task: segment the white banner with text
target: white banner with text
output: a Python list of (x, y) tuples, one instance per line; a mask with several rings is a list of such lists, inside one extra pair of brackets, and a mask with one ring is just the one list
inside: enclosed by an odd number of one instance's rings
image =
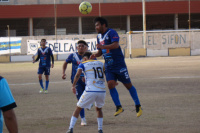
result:
[[(51, 48), (51, 49), (54, 55), (55, 54), (63, 54), (72, 53), (77, 51), (77, 47), (76, 49), (77, 43), (79, 41), (75, 40), (47, 40), (47, 42), (46, 46)], [(35, 54), (40, 46), (40, 41), (42, 40), (27, 40), (27, 53), (28, 55), (32, 55)], [(89, 47), (88, 48), (89, 51), (93, 52), (97, 51), (96, 45), (97, 43), (97, 39), (95, 38), (91, 39), (84, 39), (84, 41), (86, 41)]]

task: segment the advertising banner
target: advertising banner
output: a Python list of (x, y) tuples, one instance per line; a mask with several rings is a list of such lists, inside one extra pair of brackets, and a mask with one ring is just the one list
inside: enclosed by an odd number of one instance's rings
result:
[(21, 42), (22, 38), (16, 37), (1, 37), (0, 40), (0, 55), (5, 54), (21, 53)]
[[(78, 40), (56, 40), (58, 41), (54, 40), (47, 40), (47, 42), (46, 46), (51, 48), (51, 49), (54, 55), (55, 54), (63, 54), (72, 53), (77, 51), (76, 47)], [(27, 40), (27, 53), (28, 55), (32, 55), (35, 54), (40, 46), (40, 41), (42, 40)], [(84, 41), (86, 41), (89, 47), (88, 46), (88, 50), (92, 52), (97, 51), (97, 50), (96, 46), (97, 42), (96, 38), (92, 39), (84, 39)]]

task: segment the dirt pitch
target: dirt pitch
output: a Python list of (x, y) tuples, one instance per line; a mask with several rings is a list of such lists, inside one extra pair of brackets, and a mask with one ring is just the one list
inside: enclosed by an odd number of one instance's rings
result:
[[(107, 90), (106, 103), (103, 109), (104, 115), (104, 133), (200, 133), (200, 56), (187, 56), (185, 57), (152, 57), (140, 58), (126, 59), (127, 65), (129, 70), (129, 74), (134, 85), (137, 89), (140, 100), (143, 107), (143, 114), (140, 118), (136, 118), (136, 114), (134, 110), (134, 103), (131, 98), (129, 93), (121, 83), (117, 87), (122, 105), (125, 110), (123, 113), (116, 117), (114, 117), (115, 107)], [(6, 78), (9, 84), (15, 99), (18, 106), (15, 110), (17, 116), (19, 129), (19, 133), (65, 133), (69, 125), (71, 116), (76, 106), (77, 101), (71, 90), (70, 74), (71, 70), (71, 65), (68, 66), (67, 75), (68, 75), (67, 80), (63, 81), (61, 78), (63, 61), (57, 61), (55, 64), (55, 68), (51, 69), (51, 72), (49, 88), (49, 94), (38, 94), (40, 87), (38, 81), (37, 73), (38, 63), (34, 64), (30, 62), (22, 63), (0, 63), (0, 74)], [(95, 113), (94, 107), (91, 111), (85, 111), (88, 126), (80, 127), (80, 117), (74, 129), (74, 133), (97, 133), (96, 111)], [(4, 125), (4, 133), (8, 132)]]

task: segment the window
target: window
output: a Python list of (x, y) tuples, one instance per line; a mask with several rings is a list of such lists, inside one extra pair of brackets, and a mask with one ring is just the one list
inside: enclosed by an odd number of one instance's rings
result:
[(9, 2), (9, 0), (0, 0), (0, 2)]
[[(16, 36), (16, 30), (10, 30), (10, 36)], [(8, 36), (8, 30), (6, 30), (6, 36)]]
[(66, 28), (57, 28), (57, 35), (66, 35)]
[(44, 29), (34, 29), (34, 34), (35, 36), (39, 36), (44, 35)]

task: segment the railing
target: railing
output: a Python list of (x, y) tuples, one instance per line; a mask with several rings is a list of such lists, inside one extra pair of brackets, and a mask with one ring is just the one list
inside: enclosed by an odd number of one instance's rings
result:
[[(18, 2), (18, 0), (12, 0), (4, 1), (0, 0), (0, 5), (30, 5), (45, 4), (54, 4), (54, 0), (28, 0), (21, 2), (23, 1)], [(133, 2), (141, 2), (141, 0), (122, 0), (124, 1), (120, 0), (99, 0), (101, 1), (97, 0), (87, 0), (88, 2), (93, 3), (118, 3), (122, 2), (120, 3)], [(55, 4), (78, 4), (82, 2), (81, 0), (75, 0), (77, 1), (71, 0), (55, 0)], [(160, 2), (164, 1), (162, 2), (166, 1), (164, 2), (169, 1), (189, 1), (187, 0), (144, 0), (147, 2), (159, 2), (162, 1)]]

